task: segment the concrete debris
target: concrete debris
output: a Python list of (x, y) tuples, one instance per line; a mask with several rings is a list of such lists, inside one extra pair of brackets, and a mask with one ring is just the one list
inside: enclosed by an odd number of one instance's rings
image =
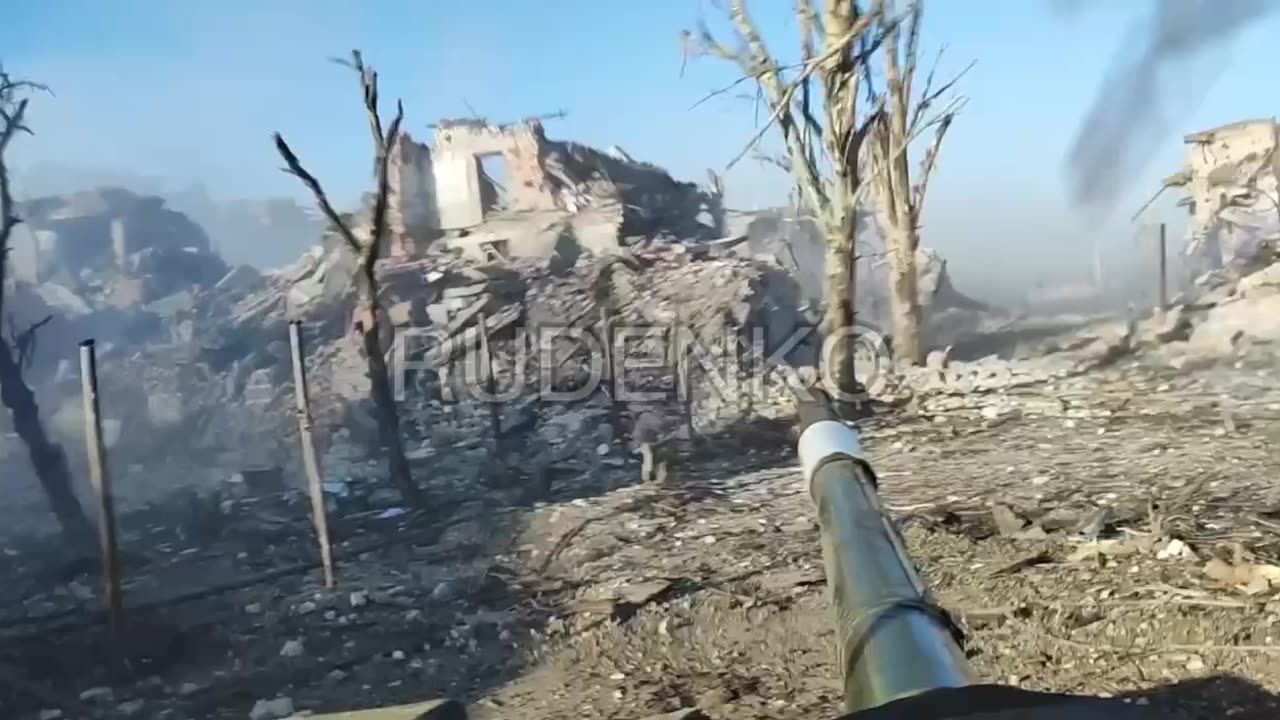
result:
[[(892, 406), (907, 406), (925, 413), (969, 411), (994, 424), (1021, 413), (1079, 418), (1098, 411), (1077, 407), (1078, 402), (1051, 395), (1069, 388), (1084, 388), (1097, 384), (1087, 374), (1137, 363), (1181, 369), (1240, 362), (1249, 357), (1264, 358), (1272, 344), (1280, 341), (1280, 266), (1279, 262), (1234, 280), (1203, 280), (1200, 293), (1179, 298), (1179, 303), (1141, 318), (1062, 318), (1056, 333), (1051, 325), (1013, 320), (996, 327), (965, 329), (968, 336), (931, 353), (923, 367), (889, 367), (882, 363), (865, 364), (865, 381), (874, 399)], [(1002, 337), (1021, 333), (1043, 338), (1030, 344), (1010, 343)], [(985, 346), (1000, 351), (974, 360), (957, 358)], [(1037, 386), (1051, 393), (1017, 392)], [(1223, 415), (1223, 425), (1229, 433), (1233, 418)]]
[(260, 699), (254, 705), (249, 715), (250, 720), (280, 720), (294, 715), (295, 709), (293, 700), (289, 696), (271, 699)]
[(1175, 538), (1170, 540), (1167, 545), (1160, 549), (1157, 554), (1157, 558), (1162, 560), (1194, 558), (1196, 553), (1183, 541)]
[(708, 716), (698, 708), (687, 708), (668, 713), (650, 716), (645, 720), (706, 720)]
[(467, 720), (468, 714), (464, 705), (456, 700), (445, 699), (366, 710), (361, 710), (328, 714), (310, 715), (315, 720)]
[[(771, 380), (762, 394), (741, 380), (756, 362), (742, 350), (756, 347), (770, 372), (784, 363), (812, 366), (819, 345), (793, 273), (773, 260), (720, 255), (717, 243), (728, 236), (717, 177), (704, 185), (675, 180), (663, 169), (614, 153), (547, 138), (537, 120), (499, 126), (471, 120), (439, 122), (430, 147), (405, 136), (396, 148), (392, 246), (378, 264), (384, 322), (397, 341), (386, 348), (399, 385), (407, 450), (441, 488), (566, 481), (626, 468), (634, 418), (646, 411), (659, 417), (656, 440), (688, 441), (693, 433), (714, 433), (751, 417), (786, 417), (791, 392)], [(24, 203), (24, 233), (14, 244), (13, 287), (6, 306), (20, 320), (54, 316), (41, 332), (31, 371), (60, 440), (80, 446), (83, 423), (74, 347), (84, 336), (97, 338), (107, 441), (114, 465), (129, 468), (117, 481), (117, 500), (125, 509), (189, 487), (241, 496), (283, 491), (300, 483), (287, 328), (292, 319), (305, 325), (314, 424), (329, 507), (339, 514), (381, 511), (399, 504), (377, 495), (384, 474), (362, 351), (347, 336), (353, 308), (351, 252), (331, 230), (296, 262), (271, 273), (224, 263), (197, 224), (157, 199), (106, 189)], [(604, 317), (620, 343), (651, 367), (622, 368), (619, 386), (565, 402), (539, 402), (549, 392), (568, 399), (601, 371)], [(488, 406), (474, 397), (481, 318), (503, 407), (498, 419), (504, 453), (498, 456)], [(289, 483), (269, 491), (227, 481), (249, 470), (282, 467)], [(687, 348), (689, 387), (674, 382), (676, 346)], [(502, 187), (483, 171), (487, 158), (501, 158), (506, 165)], [(669, 328), (666, 338), (631, 332), (637, 325)], [(370, 207), (353, 215), (364, 233)], [(183, 447), (180, 457), (156, 448)]]
[(121, 703), (117, 706), (116, 710), (121, 716), (129, 717), (137, 715), (145, 709), (147, 703), (142, 699), (135, 699)]
[(1232, 586), (1247, 595), (1255, 595), (1267, 591), (1273, 587), (1280, 587), (1280, 566), (1239, 562), (1230, 562), (1214, 557), (1204, 568), (1205, 575), (1222, 584)]
[(112, 702), (115, 696), (113, 690), (109, 687), (96, 687), (81, 692), (79, 696), (80, 701), (87, 703), (105, 703)]
[(189, 293), (213, 286), (229, 272), (227, 266), (212, 250), (202, 229), (183, 214), (166, 208), (161, 198), (140, 196), (119, 188), (105, 188), (94, 191), (35, 199), (19, 204), (24, 229), (13, 238), (9, 274), (16, 284), (5, 310), (18, 318), (35, 320), (52, 315), (53, 321), (44, 329), (33, 362), (36, 380), (46, 380), (60, 361), (75, 361), (77, 340), (94, 336), (99, 342), (135, 345), (146, 341), (162, 342), (165, 320), (181, 320), (180, 314), (190, 310)]
[(1190, 212), (1188, 254), (1199, 256), (1207, 269), (1221, 268), (1232, 276), (1240, 277), (1273, 262), (1280, 237), (1280, 217), (1276, 211), (1275, 198), (1280, 197), (1275, 160), (1280, 127), (1274, 118), (1237, 122), (1187, 135), (1184, 139), (1188, 149), (1185, 167), (1164, 180), (1165, 187), (1182, 187), (1186, 193), (1180, 204), (1187, 206)]
[(1003, 535), (1010, 536), (1015, 535), (1027, 524), (1025, 519), (1017, 515), (1012, 509), (1005, 505), (1000, 504), (992, 505), (991, 512), (993, 521), (999, 533)]

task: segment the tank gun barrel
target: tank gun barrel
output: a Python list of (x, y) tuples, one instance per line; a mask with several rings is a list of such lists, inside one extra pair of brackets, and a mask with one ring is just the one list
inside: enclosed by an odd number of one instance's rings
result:
[(819, 408), (802, 430), (798, 446), (805, 482), (817, 509), (822, 530), (824, 562), (836, 620), (838, 656), (847, 711), (855, 712), (935, 689), (967, 686), (977, 681), (961, 649), (959, 632), (946, 613), (930, 601), (928, 592), (907, 554), (898, 532), (879, 502), (875, 475), (863, 456), (857, 431)]

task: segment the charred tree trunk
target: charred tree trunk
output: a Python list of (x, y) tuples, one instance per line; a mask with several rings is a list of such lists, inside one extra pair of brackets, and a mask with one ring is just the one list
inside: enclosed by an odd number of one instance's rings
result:
[[(361, 301), (363, 306), (362, 317), (358, 331), (368, 367), (371, 399), (374, 405), (380, 443), (387, 456), (389, 474), (406, 503), (414, 507), (421, 507), (423, 501), (420, 490), (413, 480), (401, 438), (399, 418), (385, 357), (378, 319), (380, 309), (375, 301), (363, 297)], [(376, 280), (370, 275), (365, 278), (371, 296), (376, 298), (377, 289)]]
[(7, 343), (0, 341), (0, 399), (11, 414), (15, 431), (27, 448), (33, 468), (67, 541), (77, 551), (92, 552), (94, 532), (73, 489), (72, 477), (64, 451), (50, 439), (43, 427), (34, 393), (26, 383), (18, 360)]
[(381, 444), (387, 456), (390, 476), (407, 505), (422, 507), (422, 494), (413, 480), (400, 435), (400, 423), (384, 353), (392, 344), (393, 330), (389, 323), (381, 322), (376, 264), (384, 249), (384, 245), (400, 226), (390, 206), (394, 190), (391, 151), (398, 145), (403, 114), (403, 105), (397, 102), (397, 112), (384, 134), (378, 107), (377, 72), (364, 64), (361, 53), (353, 50), (351, 60), (342, 62), (358, 73), (366, 112), (375, 147), (376, 192), (368, 239), (363, 242), (357, 238), (350, 225), (333, 207), (317, 179), (306, 170), (280, 134), (274, 136), (276, 146), (290, 173), (298, 177), (311, 191), (322, 211), (342, 237), (359, 264), (353, 281), (357, 290), (357, 313), (353, 326), (367, 363), (371, 398), (374, 406)]
[[(27, 448), (36, 475), (43, 488), (67, 541), (76, 550), (93, 551), (94, 532), (74, 492), (71, 473), (63, 450), (49, 438), (42, 425), (37, 402), (23, 375), (25, 353), (23, 337), (30, 339), (43, 322), (30, 327), (12, 346), (0, 337), (0, 401), (10, 412), (16, 433)], [(31, 90), (48, 90), (44, 86), (12, 77), (0, 69), (0, 118), (4, 119), (0, 131), (0, 308), (3, 307), (7, 255), (12, 231), (21, 221), (16, 212), (4, 155), (11, 140), (19, 133), (31, 133), (23, 122), (29, 99), (18, 97), (19, 93)]]

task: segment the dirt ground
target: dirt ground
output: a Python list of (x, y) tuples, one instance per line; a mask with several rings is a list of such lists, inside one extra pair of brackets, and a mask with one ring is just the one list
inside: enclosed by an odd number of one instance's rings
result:
[[(82, 576), (0, 608), (0, 700), (5, 717), (32, 718), (59, 707), (63, 717), (246, 718), (257, 701), (286, 696), (297, 711), (328, 712), (445, 697), (462, 700), (478, 718), (641, 718), (695, 708), (712, 717), (834, 718), (840, 712), (830, 608), (825, 600), (819, 530), (784, 431), (733, 437), (678, 461), (665, 486), (622, 484), (522, 508), (479, 499), (451, 508), (448, 523), (409, 516), (340, 529), (338, 588), (325, 591), (316, 572), (300, 572), (309, 558), (306, 525), (294, 523), (197, 547), (157, 531), (149, 553), (164, 557), (133, 573), (127, 668), (105, 650), (103, 629), (82, 622), (93, 579)], [(1280, 717), (1280, 579), (1266, 569), (1280, 563), (1279, 390), (1265, 357), (1256, 362), (1191, 373), (1128, 364), (1057, 384), (1007, 391), (1026, 400), (1018, 411), (994, 413), (976, 406), (928, 416), (907, 408), (883, 413), (861, 427), (884, 494), (928, 583), (968, 631), (967, 654), (983, 679), (1037, 689), (1120, 696), (1204, 718)], [(227, 565), (242, 579), (274, 571), (280, 576), (213, 595), (141, 605), (138, 599), (167, 571), (207, 576)], [(29, 553), (19, 546), (6, 552), (20, 566)], [(58, 624), (31, 618), (63, 611)]]

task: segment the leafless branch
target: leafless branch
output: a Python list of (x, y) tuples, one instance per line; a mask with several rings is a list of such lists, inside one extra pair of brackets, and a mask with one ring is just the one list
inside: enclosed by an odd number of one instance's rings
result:
[(5, 155), (10, 141), (19, 131), (24, 129), (23, 122), (28, 102), (25, 98), (16, 103), (16, 108), (11, 112), (6, 111), (3, 120), (3, 127), (0, 127), (0, 247), (7, 252), (9, 236), (12, 230), (20, 221), (15, 212)]
[(334, 226), (353, 253), (359, 258), (362, 253), (362, 246), (357, 240), (353, 232), (330, 202), (325, 192), (317, 179), (303, 167), (295, 154), (279, 132), (273, 134), (276, 148), (286, 164), (284, 171), (299, 178), (311, 192), (326, 218)]
[(918, 123), (908, 136), (908, 145), (916, 141), (932, 128), (935, 128), (944, 121), (950, 122), (968, 104), (968, 98), (964, 96), (958, 96), (953, 98), (941, 109), (929, 117)]
[(756, 79), (752, 76), (744, 75), (735, 80), (728, 85), (711, 91), (690, 106), (689, 110), (693, 110), (718, 96), (726, 94), (742, 84)]
[(362, 54), (358, 49), (352, 49), (350, 59), (330, 58), (333, 62), (356, 71), (360, 77), (364, 106), (367, 112), (371, 135), (376, 148), (380, 151), (384, 138), (381, 121), (377, 111), (379, 97), (377, 73), (369, 66), (365, 65)]
[(948, 113), (942, 117), (936, 127), (935, 134), (921, 161), (917, 174), (917, 181), (912, 189), (912, 201), (913, 211), (917, 218), (922, 216), (927, 187), (936, 163), (940, 150), (942, 142), (955, 117), (955, 113)]
[(948, 92), (975, 66), (977, 61), (973, 60), (948, 81), (936, 89), (931, 89), (933, 78), (933, 70), (927, 79), (924, 90), (916, 105), (909, 127), (917, 129), (925, 114), (942, 95)]
[(13, 198), (6, 158), (8, 147), (13, 138), (19, 133), (34, 134), (25, 123), (25, 115), (28, 105), (28, 98), (18, 96), (27, 91), (51, 92), (47, 86), (27, 80), (15, 78), (0, 66), (0, 309), (3, 308), (3, 287), (11, 234), (13, 230), (21, 221), (16, 212), (16, 204)]
[[(38, 330), (53, 320), (53, 315), (48, 315), (40, 321), (31, 324), (20, 333), (12, 334), (9, 342), (11, 347), (17, 356), (17, 367), (26, 370), (34, 356), (36, 345), (36, 339)], [(14, 321), (10, 317), (9, 324), (12, 331)]]
[(853, 152), (855, 148), (861, 147), (863, 142), (869, 139), (877, 124), (884, 119), (885, 95), (879, 94), (874, 97), (872, 106), (863, 120), (847, 138), (843, 153), (846, 157)]
[[(887, 29), (871, 42), (866, 44), (851, 58), (850, 48), (880, 17), (882, 1), (878, 0), (868, 12), (859, 16), (834, 35), (828, 34), (821, 53), (810, 51), (797, 67), (799, 72), (788, 81), (783, 78), (784, 69), (774, 61), (741, 0), (731, 0), (729, 14), (743, 47), (733, 51), (715, 39), (703, 23), (700, 30), (698, 48), (702, 54), (715, 56), (737, 63), (748, 77), (756, 78), (771, 107), (770, 115), (744, 147), (726, 166), (731, 168), (754, 150), (767, 132), (776, 124), (788, 145), (793, 164), (792, 170), (801, 176), (800, 184), (812, 203), (819, 207), (827, 205), (815, 154), (810, 145), (813, 129), (822, 127), (811, 114), (800, 113), (805, 133), (794, 116), (793, 103), (798, 90), (803, 92), (815, 73), (836, 62), (854, 67), (865, 59), (863, 47), (874, 50), (888, 33)], [(804, 24), (810, 32), (829, 29), (813, 13)], [(804, 0), (797, 0), (806, 14), (812, 9)], [(848, 148), (853, 139), (846, 136), (839, 146)]]
[[(795, 12), (799, 21), (801, 40), (802, 64), (810, 63), (815, 54), (815, 36), (821, 23), (814, 8), (811, 0), (795, 0)], [(804, 79), (802, 86), (802, 97), (798, 109), (803, 122), (804, 132), (803, 142), (809, 152), (808, 162), (812, 165), (816, 165), (817, 160), (813, 153), (815, 137), (820, 145), (823, 134), (822, 126), (812, 111), (812, 80)]]
[(761, 150), (758, 150), (752, 154), (752, 159), (764, 165), (774, 167), (790, 174), (790, 167), (785, 156), (767, 153)]
[(911, 97), (912, 86), (917, 67), (920, 36), (922, 23), (923, 5), (922, 0), (913, 0), (907, 13), (907, 17), (905, 21), (907, 38), (905, 46), (902, 73), (902, 82), (903, 92), (907, 99)]
[(920, 108), (925, 104), (925, 100), (932, 94), (932, 90), (938, 68), (947, 48), (944, 43), (938, 50), (927, 74), (921, 95), (921, 100), (917, 104), (917, 108), (910, 124), (914, 126), (916, 121), (922, 112)]

